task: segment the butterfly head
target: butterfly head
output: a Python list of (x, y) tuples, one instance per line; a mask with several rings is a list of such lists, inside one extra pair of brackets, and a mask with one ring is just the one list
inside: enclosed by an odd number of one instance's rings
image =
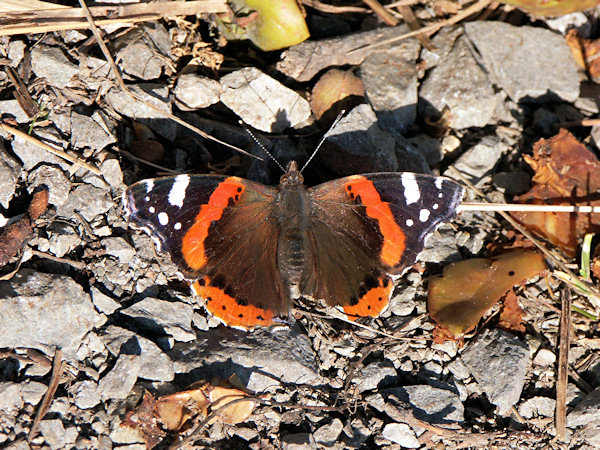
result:
[(304, 181), (303, 177), (298, 169), (297, 161), (290, 161), (286, 168), (286, 172), (280, 179), (280, 184), (288, 186), (295, 185), (301, 185)]

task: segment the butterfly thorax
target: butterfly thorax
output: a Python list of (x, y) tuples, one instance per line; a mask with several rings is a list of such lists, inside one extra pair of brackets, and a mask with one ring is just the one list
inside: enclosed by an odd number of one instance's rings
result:
[(288, 166), (286, 174), (282, 176), (278, 196), (277, 220), (280, 230), (278, 240), (277, 264), (283, 280), (293, 298), (295, 288), (299, 286), (302, 274), (306, 267), (307, 255), (308, 233), (310, 229), (312, 213), (311, 207), (312, 203), (307, 189), (303, 182), (302, 176), (297, 169), (297, 164), (293, 160)]

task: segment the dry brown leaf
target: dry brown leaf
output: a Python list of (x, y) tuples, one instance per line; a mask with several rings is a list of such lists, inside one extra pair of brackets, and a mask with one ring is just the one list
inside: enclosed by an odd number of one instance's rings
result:
[(498, 326), (507, 331), (522, 333), (525, 332), (525, 327), (523, 323), (525, 312), (519, 304), (517, 296), (513, 290), (510, 290), (506, 295), (503, 302), (503, 307), (500, 316)]
[(428, 292), (428, 309), (433, 320), (441, 327), (449, 331), (454, 336), (458, 338), (475, 327), (486, 312), (513, 286), (542, 273), (546, 270), (546, 265), (542, 256), (536, 252), (520, 250), (489, 259), (479, 258), (467, 260), (452, 264), (444, 268), (442, 277), (430, 277)]
[[(534, 144), (534, 154), (524, 158), (535, 172), (532, 190), (514, 199), (519, 203), (583, 205), (600, 206), (600, 163), (592, 152), (581, 143), (570, 133), (563, 129), (555, 136), (548, 140), (543, 139)], [(512, 213), (513, 217), (526, 227), (530, 231), (546, 239), (551, 243), (559, 247), (569, 256), (574, 256), (577, 248), (579, 239), (587, 233), (600, 233), (600, 214), (535, 212)]]
[(571, 29), (567, 34), (566, 39), (576, 62), (583, 69), (585, 69), (592, 80), (597, 81), (600, 77), (600, 60), (598, 56), (600, 52), (600, 39), (592, 40), (579, 37), (575, 29)]
[(598, 0), (502, 0), (501, 3), (509, 4), (517, 7), (527, 12), (536, 16), (559, 16), (575, 12), (582, 11), (592, 8), (598, 4)]

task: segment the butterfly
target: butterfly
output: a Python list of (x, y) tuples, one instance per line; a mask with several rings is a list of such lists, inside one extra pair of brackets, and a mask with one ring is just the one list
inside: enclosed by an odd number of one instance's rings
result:
[(354, 175), (310, 187), (305, 186), (296, 162), (290, 162), (278, 186), (270, 186), (233, 176), (211, 175), (180, 175), (139, 181), (124, 191), (123, 201), (126, 214), (133, 225), (146, 231), (158, 245), (159, 251), (168, 253), (184, 277), (190, 281), (193, 292), (205, 300), (207, 310), (229, 326), (246, 329), (285, 322), (290, 312), (293, 300), (301, 296), (321, 300), (330, 306), (339, 307), (352, 319), (362, 316), (377, 316), (387, 307), (393, 288), (392, 276), (401, 275), (415, 263), (427, 237), (443, 222), (454, 216), (463, 196), (463, 187), (448, 178), (406, 172)]

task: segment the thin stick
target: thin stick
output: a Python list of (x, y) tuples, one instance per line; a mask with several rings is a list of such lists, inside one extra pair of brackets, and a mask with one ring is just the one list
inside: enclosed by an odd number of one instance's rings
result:
[(23, 139), (38, 146), (51, 153), (86, 169), (97, 175), (101, 176), (102, 172), (97, 168), (80, 159), (61, 150), (55, 148), (23, 132), (4, 123), (0, 123), (0, 129), (15, 136)]
[(46, 392), (38, 409), (32, 425), (28, 434), (27, 439), (29, 442), (35, 437), (39, 424), (48, 411), (61, 379), (64, 369), (64, 364), (62, 360), (62, 349), (56, 349), (54, 356), (50, 383)]
[[(223, 13), (229, 11), (225, 0), (203, 0), (198, 1), (175, 2), (171, 1), (122, 5), (96, 6), (90, 8), (98, 26), (104, 26), (116, 23), (131, 23), (155, 20), (165, 17), (184, 16), (206, 13)], [(0, 36), (19, 34), (36, 33), (89, 28), (89, 24), (86, 20), (82, 9), (65, 7), (61, 5), (46, 4), (39, 9), (19, 9), (9, 8), (2, 11), (4, 1), (0, 3)]]
[(497, 212), (501, 211), (522, 212), (554, 212), (577, 213), (600, 213), (600, 206), (576, 205), (547, 205), (525, 204), (513, 204), (491, 203), (477, 203), (463, 202), (457, 207), (457, 212), (472, 211), (486, 211)]
[(109, 64), (118, 84), (123, 91), (133, 99), (142, 103), (153, 110), (183, 126), (195, 132), (202, 137), (216, 142), (231, 149), (244, 154), (255, 159), (262, 160), (262, 158), (251, 154), (235, 146), (220, 140), (206, 133), (200, 129), (186, 122), (173, 114), (166, 112), (129, 90), (126, 85), (113, 58), (104, 42), (99, 30), (95, 23), (89, 9), (84, 0), (78, 0), (81, 6), (84, 14), (89, 23), (89, 27), (93, 34), (105, 58)]
[(571, 319), (571, 298), (570, 289), (565, 287), (562, 291), (561, 302), (561, 312), (558, 361), (558, 371), (556, 383), (556, 402), (555, 419), (556, 435), (559, 440), (564, 441), (566, 429), (566, 408), (568, 373), (568, 365), (570, 341)]

